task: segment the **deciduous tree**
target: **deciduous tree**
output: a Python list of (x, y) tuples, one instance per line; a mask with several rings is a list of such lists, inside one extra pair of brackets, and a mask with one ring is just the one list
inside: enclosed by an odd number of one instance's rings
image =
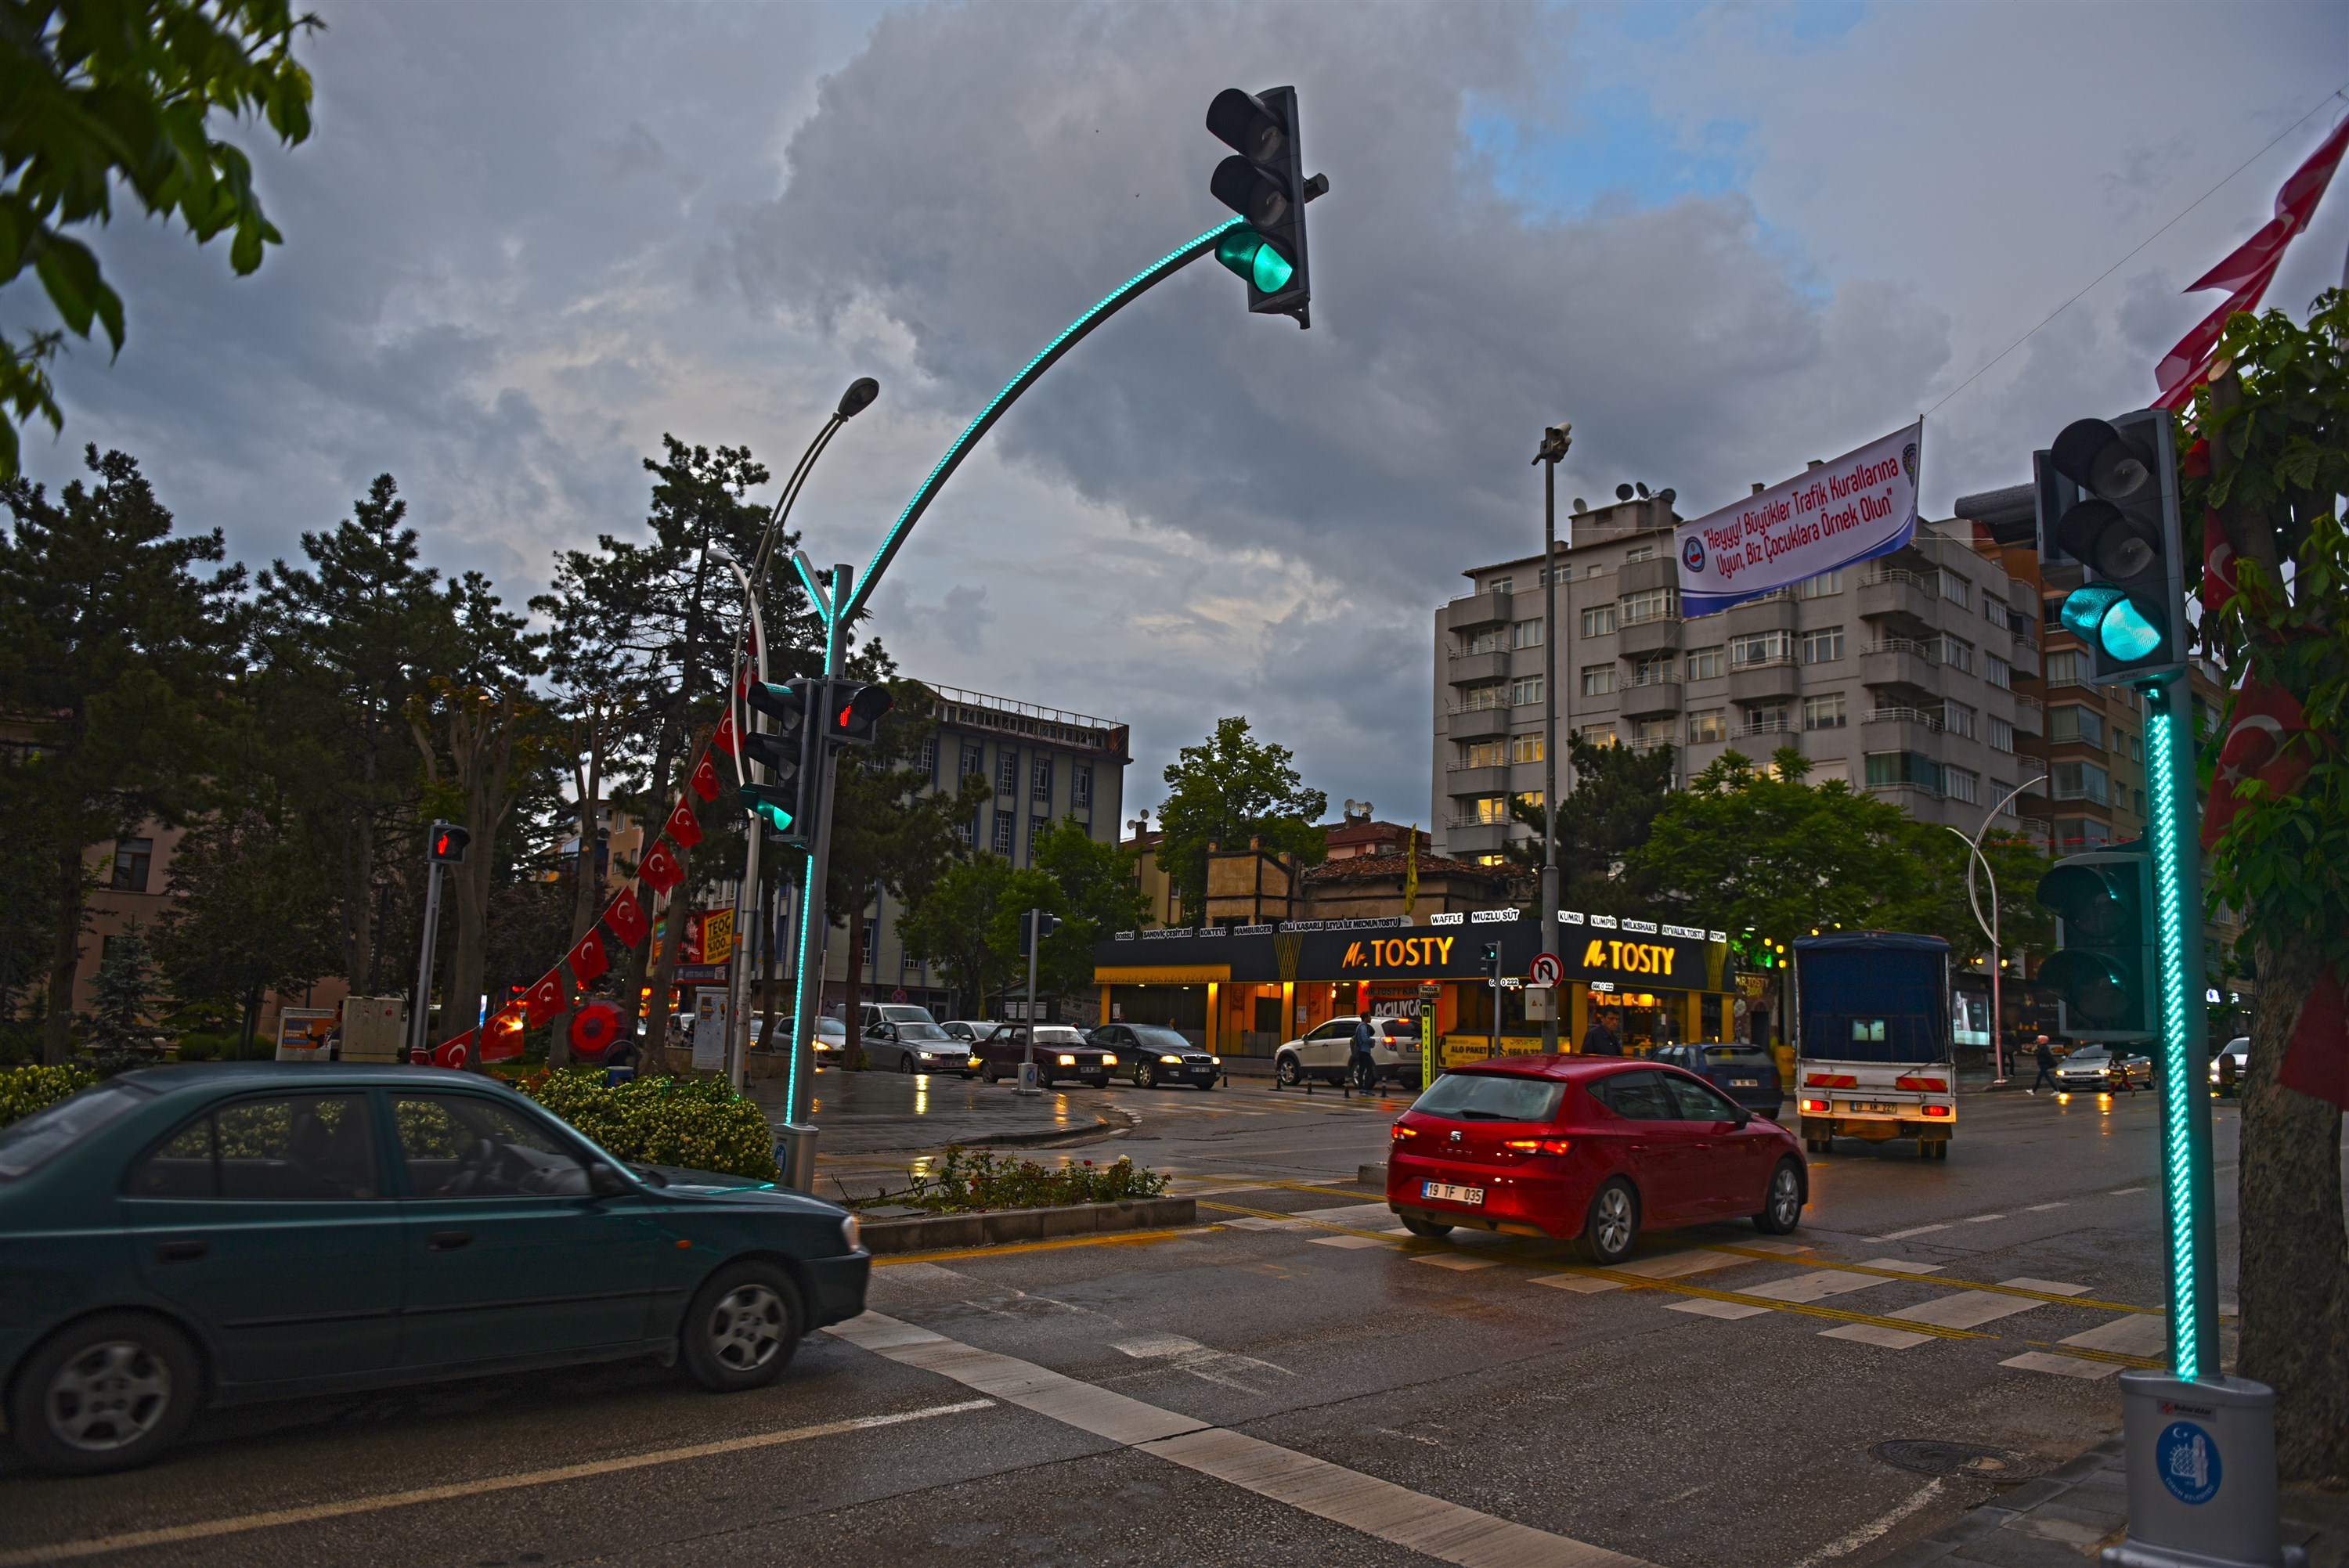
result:
[(1254, 739), (1245, 717), (1220, 718), (1205, 744), (1182, 748), (1162, 776), (1171, 791), (1160, 810), (1159, 862), (1175, 886), (1183, 909), (1204, 920), (1208, 845), (1244, 849), (1251, 838), (1260, 839), (1268, 851), (1296, 852), (1306, 863), (1316, 863), (1326, 854), (1325, 830), (1317, 825), (1328, 806), (1326, 792), (1305, 787), (1287, 747)]

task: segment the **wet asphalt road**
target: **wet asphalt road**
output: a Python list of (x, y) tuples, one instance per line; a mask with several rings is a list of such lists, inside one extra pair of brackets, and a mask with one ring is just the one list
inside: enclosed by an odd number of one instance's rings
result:
[[(130, 1475), (61, 1482), (0, 1470), (0, 1566), (39, 1561), (236, 1564), (804, 1563), (1522, 1563), (1795, 1564), (1872, 1561), (1997, 1491), (1989, 1480), (1935, 1478), (1883, 1463), (1868, 1450), (1891, 1439), (1953, 1439), (2056, 1463), (2117, 1428), (2114, 1369), (2158, 1347), (2160, 1300), (2153, 1103), (1970, 1095), (1947, 1162), (1847, 1144), (1814, 1165), (1814, 1203), (1789, 1252), (1738, 1223), (1652, 1237), (1625, 1271), (1583, 1270), (1556, 1247), (1480, 1235), (1433, 1244), (1399, 1236), (1354, 1168), (1381, 1157), (1398, 1097), (1366, 1102), (1243, 1085), (1212, 1091), (1071, 1091), (1073, 1109), (1114, 1104), (1140, 1118), (1133, 1135), (1052, 1157), (1134, 1156), (1199, 1198), (1201, 1229), (1178, 1234), (888, 1262), (876, 1271), (869, 1319), (809, 1339), (778, 1386), (730, 1399), (703, 1395), (648, 1363), (215, 1412), (164, 1462)], [(2234, 1109), (2217, 1111), (2222, 1254), (2231, 1261)]]

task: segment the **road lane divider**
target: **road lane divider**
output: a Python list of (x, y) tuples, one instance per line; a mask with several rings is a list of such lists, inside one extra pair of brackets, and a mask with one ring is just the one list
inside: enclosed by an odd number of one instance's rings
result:
[(555, 1467), (150, 1529), (0, 1551), (0, 1568), (22, 1568), (386, 1511), (594, 1478), (659, 1465), (737, 1453), (991, 1408), (995, 1400), (979, 1398), (721, 1439)]

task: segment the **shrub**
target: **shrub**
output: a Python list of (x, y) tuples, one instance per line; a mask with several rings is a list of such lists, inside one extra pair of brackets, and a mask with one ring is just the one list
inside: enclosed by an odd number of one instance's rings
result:
[(38, 1111), (98, 1081), (99, 1075), (87, 1067), (69, 1065), (66, 1066), (26, 1066), (0, 1070), (0, 1127)]
[(982, 1151), (971, 1154), (959, 1146), (949, 1146), (938, 1166), (906, 1191), (879, 1194), (880, 1201), (923, 1208), (936, 1212), (1046, 1207), (1091, 1202), (1121, 1202), (1161, 1196), (1170, 1182), (1167, 1176), (1136, 1165), (1125, 1156), (1104, 1167), (1089, 1161), (1057, 1166)]
[(178, 1059), (187, 1063), (234, 1059), (240, 1038), (239, 1034), (193, 1030), (181, 1035), (178, 1043)]
[(607, 1084), (601, 1068), (534, 1073), (517, 1087), (620, 1160), (697, 1170), (771, 1181), (779, 1177), (771, 1132), (762, 1111), (722, 1078), (637, 1078), (615, 1087)]

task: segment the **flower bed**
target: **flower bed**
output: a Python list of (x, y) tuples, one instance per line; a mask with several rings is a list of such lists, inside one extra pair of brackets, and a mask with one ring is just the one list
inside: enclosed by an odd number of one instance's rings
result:
[(0, 1069), (0, 1126), (5, 1126), (42, 1109), (99, 1080), (99, 1074), (89, 1068), (67, 1064), (63, 1066), (28, 1066)]
[(938, 1166), (905, 1190), (878, 1194), (859, 1203), (901, 1205), (937, 1213), (957, 1213), (997, 1210), (1048, 1208), (1098, 1202), (1122, 1202), (1160, 1197), (1165, 1191), (1170, 1178), (1136, 1165), (1126, 1156), (1103, 1166), (1088, 1160), (1057, 1166), (982, 1150), (973, 1154), (957, 1145), (947, 1147)]

